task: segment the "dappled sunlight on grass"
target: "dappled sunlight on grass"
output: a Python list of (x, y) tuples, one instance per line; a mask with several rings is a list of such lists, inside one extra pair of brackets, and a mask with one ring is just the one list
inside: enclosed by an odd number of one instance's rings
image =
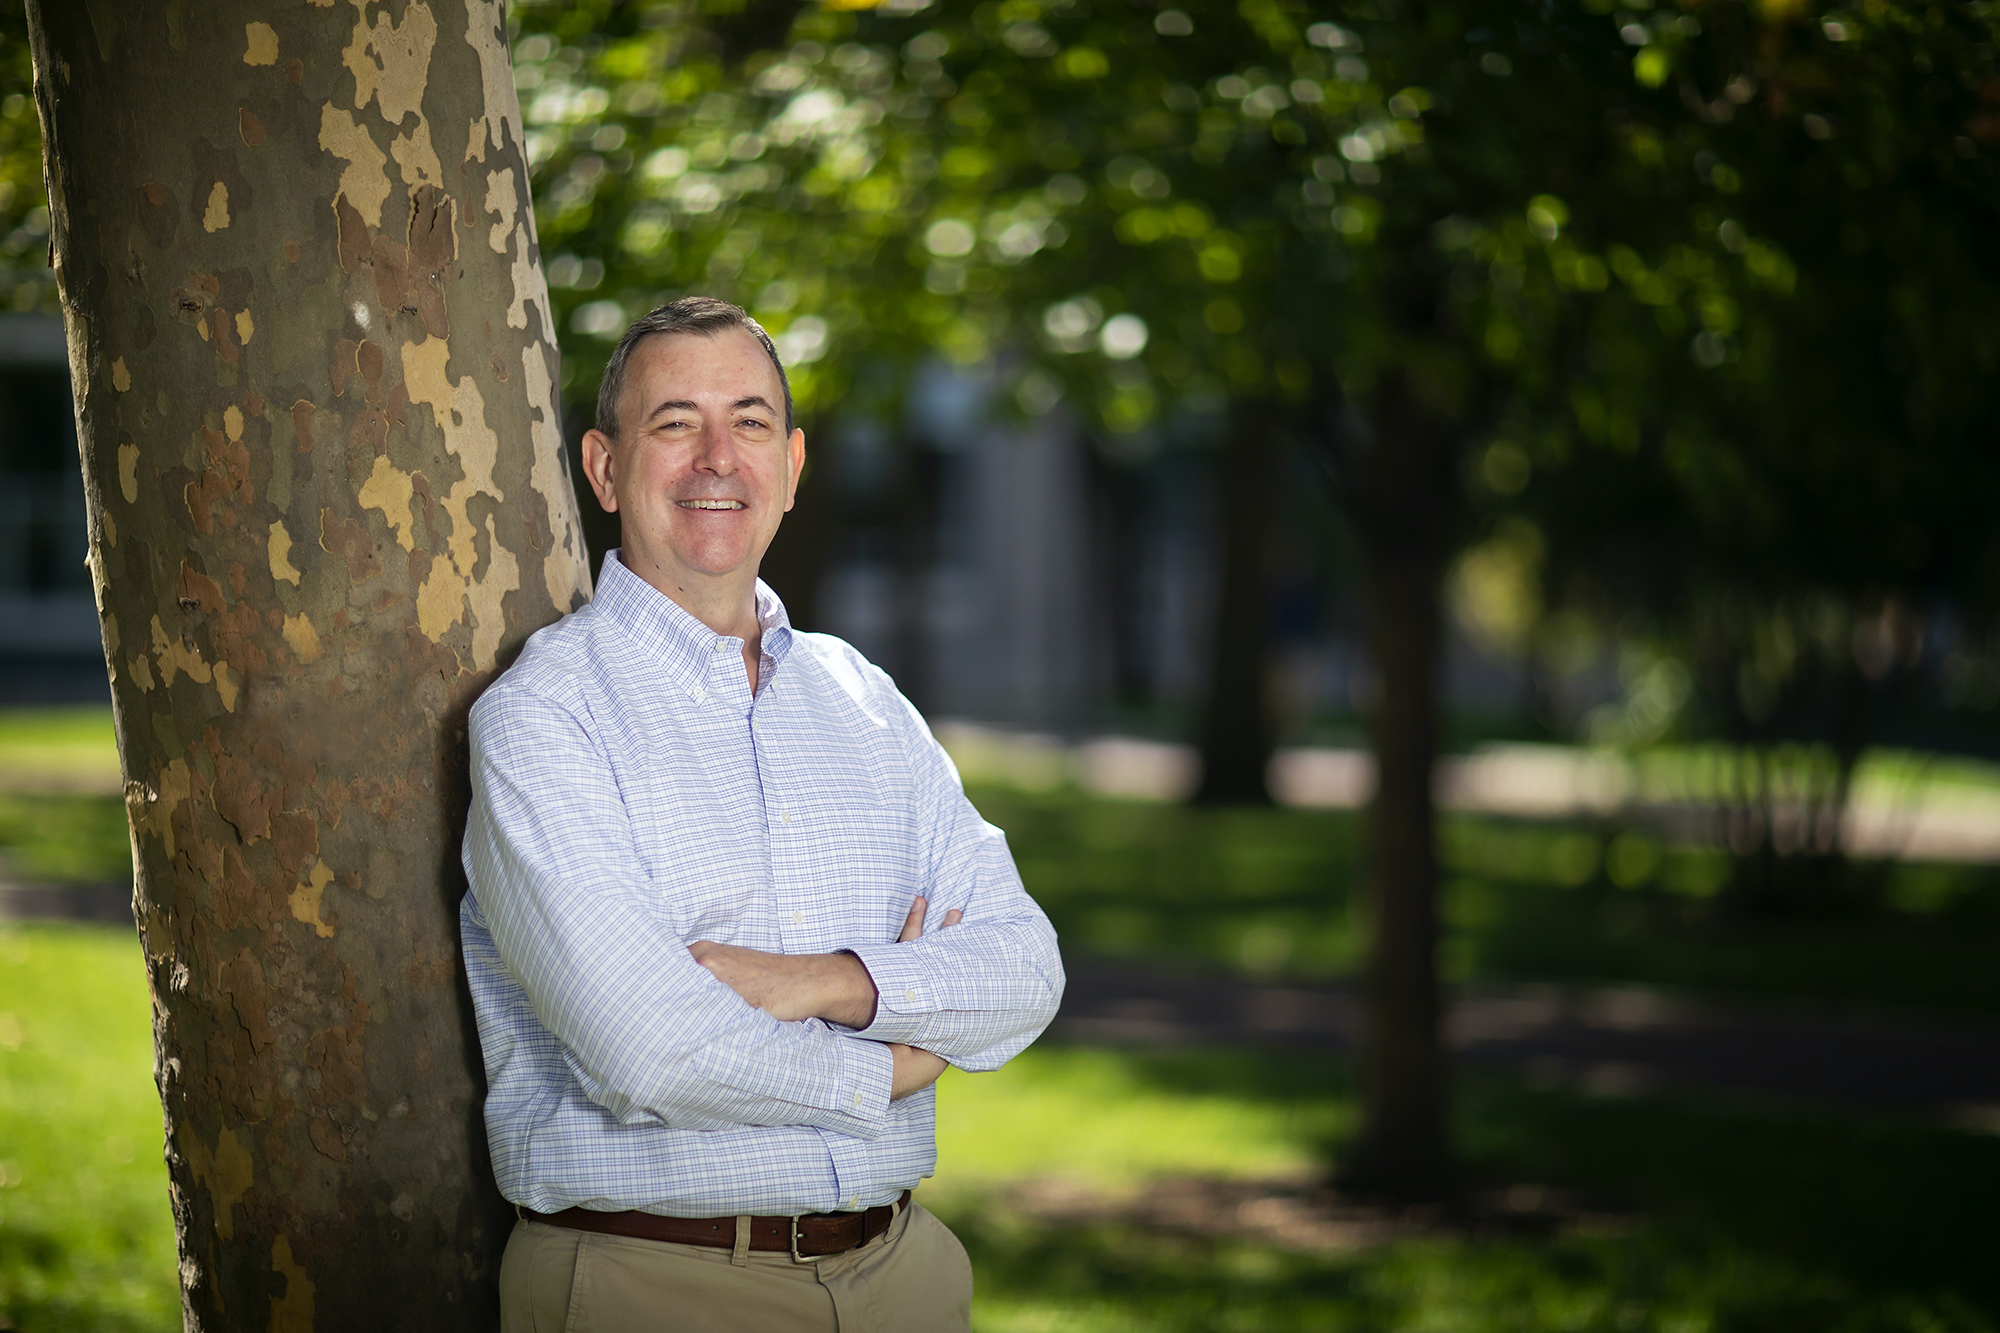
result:
[(1304, 1177), (1319, 1169), (1327, 1143), (1350, 1132), (1353, 1105), (1342, 1087), (1272, 1089), (1258, 1077), (1263, 1058), (1144, 1056), (1050, 1045), (1033, 1048), (997, 1072), (969, 1075), (951, 1070), (939, 1084), (939, 1175), (925, 1186), (926, 1194), (962, 1192), (995, 1182), (1053, 1176), (1112, 1191), (1158, 1175), (1189, 1174), (1254, 1177)]
[[(1627, 981), (1890, 1006), (1924, 1006), (2000, 1014), (2000, 869), (1981, 865), (1856, 864), (1847, 885), (1801, 918), (1754, 919), (1732, 914), (1718, 894), (1730, 866), (1714, 852), (1662, 846), (1640, 832), (1609, 823), (1522, 820), (1459, 814), (1441, 820), (1445, 975), (1452, 981)], [(975, 787), (971, 796), (983, 815), (1006, 831), (1027, 887), (1049, 913), (1070, 955), (1140, 958), (1170, 966), (1218, 969), (1276, 979), (1322, 980), (1354, 974), (1362, 941), (1353, 901), (1363, 868), (1363, 823), (1352, 812), (1293, 809), (1209, 810), (1054, 792)]]

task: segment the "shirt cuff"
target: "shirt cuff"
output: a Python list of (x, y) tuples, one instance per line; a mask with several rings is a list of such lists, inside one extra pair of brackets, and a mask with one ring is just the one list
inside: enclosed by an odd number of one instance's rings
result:
[(836, 1079), (836, 1112), (878, 1127), (889, 1112), (894, 1071), (893, 1054), (880, 1042), (843, 1041), (835, 1044), (839, 1063)]
[(935, 1007), (923, 969), (909, 943), (860, 946), (847, 950), (862, 961), (877, 989), (878, 999), (872, 1024), (855, 1035), (874, 1042), (916, 1043)]

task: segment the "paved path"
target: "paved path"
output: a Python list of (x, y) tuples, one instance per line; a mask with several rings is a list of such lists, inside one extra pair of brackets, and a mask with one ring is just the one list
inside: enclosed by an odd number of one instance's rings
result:
[[(1461, 989), (1453, 998), (1447, 1022), (1447, 1045), (1459, 1063), (1514, 1071), (1536, 1081), (1602, 1095), (1625, 1095), (1664, 1090), (1728, 1091), (1838, 1103), (1857, 1109), (1912, 1113), (2000, 1133), (2000, 1023), (1875, 1017), (1792, 1004), (1715, 1000), (1638, 986), (1485, 985)], [(1054, 1034), (1079, 1043), (1147, 1046), (1248, 1044), (1347, 1052), (1356, 1029), (1357, 999), (1351, 986), (1291, 987), (1261, 985), (1224, 977), (1169, 974), (1127, 965), (1076, 959)]]

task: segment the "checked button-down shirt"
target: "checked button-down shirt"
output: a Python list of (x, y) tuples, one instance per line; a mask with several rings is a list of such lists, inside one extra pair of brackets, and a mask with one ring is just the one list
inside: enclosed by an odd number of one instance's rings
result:
[[(890, 1040), (927, 1048), (967, 1071), (993, 1070), (1033, 1041), (1054, 1015), (1064, 984), (1053, 928), (1022, 887), (1003, 838), (967, 802), (952, 764), (887, 677), (839, 639), (791, 630), (775, 593), (757, 584), (765, 663), (753, 693), (738, 639), (715, 635), (610, 554), (591, 605), (532, 636), (521, 658), (476, 703), (470, 725), (473, 802), (462, 853), (471, 888), (462, 905), (463, 947), (489, 1085), (485, 1114), (496, 1177), (507, 1199), (533, 1209), (641, 1209), (668, 1215), (792, 1214), (887, 1203), (935, 1169), (934, 1096), (930, 1090), (890, 1103)], [(881, 995), (873, 1025), (859, 1032), (816, 1020), (779, 1022), (747, 1004), (687, 954), (699, 938), (785, 954), (851, 950), (868, 968)], [(913, 943), (896, 941), (917, 894), (928, 896), (930, 929)], [(965, 921), (937, 928), (954, 907)]]

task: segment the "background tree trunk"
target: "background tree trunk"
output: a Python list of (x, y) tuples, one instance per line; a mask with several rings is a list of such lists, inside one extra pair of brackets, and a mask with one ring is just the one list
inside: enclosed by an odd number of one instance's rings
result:
[(1233, 403), (1228, 437), (1213, 466), (1211, 488), (1218, 507), (1223, 562), (1214, 623), (1210, 673), (1200, 735), (1201, 778), (1193, 799), (1198, 804), (1269, 805), (1266, 772), (1274, 744), (1267, 691), (1266, 604), (1267, 537), (1274, 520), (1278, 440), (1271, 404), (1253, 401)]
[(1441, 1003), (1436, 962), (1438, 927), (1433, 771), (1437, 747), (1438, 678), (1441, 658), (1441, 584), (1455, 495), (1452, 440), (1417, 405), (1418, 394), (1398, 375), (1382, 385), (1372, 418), (1380, 437), (1363, 450), (1356, 466), (1352, 513), (1362, 545), (1365, 612), (1376, 689), (1368, 726), (1378, 781), (1368, 817), (1367, 904), (1370, 932), (1360, 1064), (1364, 1119), (1357, 1149), (1341, 1175), (1351, 1187), (1412, 1199), (1436, 1199), (1451, 1192), (1453, 1169), (1446, 1126), (1447, 1081), (1441, 1038)]
[(527, 634), (588, 597), (588, 571), (561, 445), (556, 346), (536, 247), (502, 5), (185, 3), (37, 3), (30, 8), (56, 267), (66, 313), (97, 590), (133, 831), (138, 918), (154, 1000), (158, 1075), (188, 1328), (486, 1328), (495, 1321), (494, 1268), (508, 1225), (485, 1155), (479, 1066), (456, 934), (467, 706)]

